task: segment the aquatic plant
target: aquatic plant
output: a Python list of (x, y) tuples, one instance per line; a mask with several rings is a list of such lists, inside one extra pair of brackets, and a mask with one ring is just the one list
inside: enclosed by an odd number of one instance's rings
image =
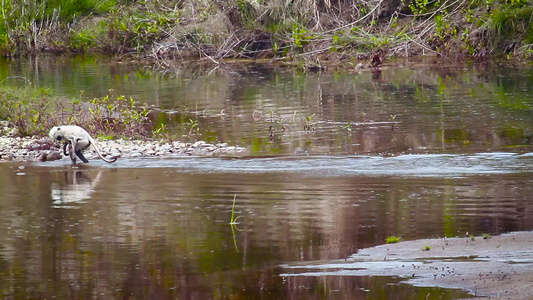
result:
[(169, 131), (168, 130), (167, 126), (163, 123), (159, 123), (155, 129), (153, 130), (153, 134), (155, 138), (163, 139), (166, 140), (170, 141)]
[(198, 121), (197, 119), (193, 120), (192, 118), (189, 118), (189, 135), (193, 135), (194, 133), (198, 135), (199, 133), (199, 126)]
[(401, 237), (393, 236), (388, 236), (386, 239), (386, 243), (388, 244), (393, 243), (397, 243), (401, 241)]
[(240, 231), (244, 231), (236, 226), (240, 223), (237, 222), (238, 219), (242, 217), (243, 216), (239, 216), (235, 217), (235, 207), (236, 199), (236, 195), (235, 193), (232, 205), (232, 211), (230, 220), (230, 224), (229, 222), (231, 228), (233, 241), (234, 242), (234, 246), (237, 252), (239, 251), (238, 248), (237, 243), (235, 230)]
[(313, 114), (305, 116), (305, 123), (303, 129), (306, 131), (313, 131), (314, 129), (315, 122), (312, 120), (315, 118), (315, 114), (313, 112)]
[(234, 225), (238, 224), (237, 221), (238, 219), (242, 217), (243, 216), (239, 216), (235, 217), (235, 207), (236, 199), (236, 195), (235, 193), (232, 205), (232, 211), (230, 220), (230, 224)]

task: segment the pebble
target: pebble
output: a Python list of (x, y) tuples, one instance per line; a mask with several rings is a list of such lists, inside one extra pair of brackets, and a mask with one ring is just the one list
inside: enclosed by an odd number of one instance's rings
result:
[[(226, 156), (245, 155), (249, 153), (245, 148), (238, 146), (230, 146), (226, 143), (211, 144), (204, 141), (199, 141), (192, 143), (187, 143), (178, 141), (166, 142), (143, 141), (139, 140), (132, 141), (128, 140), (112, 140), (110, 141), (100, 141), (98, 145), (104, 155), (107, 156), (124, 158), (159, 157), (163, 158), (170, 157), (194, 155), (195, 156)], [(52, 150), (61, 152), (60, 144), (47, 137), (41, 137), (37, 136), (24, 138), (8, 136), (0, 136), (0, 161), (10, 161), (14, 160), (18, 161), (37, 160), (40, 154), (44, 151)], [(89, 149), (85, 151), (86, 158), (96, 157), (92, 150)]]
[(131, 153), (130, 157), (134, 158), (141, 157), (143, 156), (141, 152), (134, 152), (132, 153)]

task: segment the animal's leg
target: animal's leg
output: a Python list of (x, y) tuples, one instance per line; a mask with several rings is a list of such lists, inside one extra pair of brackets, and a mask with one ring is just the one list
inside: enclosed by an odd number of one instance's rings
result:
[(68, 154), (67, 153), (67, 146), (71, 144), (67, 141), (66, 140), (63, 146), (63, 152), (65, 156), (70, 155)]
[(76, 150), (74, 149), (77, 149), (77, 142), (76, 138), (73, 138), (71, 144), (71, 148), (69, 149), (69, 153), (72, 163), (72, 164), (76, 164)]
[(88, 163), (89, 162), (84, 156), (81, 149), (79, 150), (78, 150), (75, 152), (78, 157), (85, 163)]

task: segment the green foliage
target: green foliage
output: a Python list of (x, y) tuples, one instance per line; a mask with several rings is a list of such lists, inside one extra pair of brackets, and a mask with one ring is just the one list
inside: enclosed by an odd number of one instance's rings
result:
[[(501, 40), (507, 39), (518, 33), (530, 32), (533, 30), (532, 27), (531, 17), (533, 14), (533, 7), (521, 7), (519, 8), (505, 8), (496, 10), (495, 12), (491, 14), (490, 25), (497, 38)], [(530, 34), (525, 34), (528, 36)]]
[[(48, 47), (58, 44), (60, 45), (62, 40), (68, 41), (67, 48), (82, 50), (89, 48), (96, 48), (103, 51), (123, 52), (135, 50), (141, 51), (158, 39), (177, 22), (178, 14), (173, 11), (160, 11), (157, 6), (137, 5), (130, 8), (126, 3), (119, 3), (115, 0), (54, 0), (30, 2), (11, 0), (2, 1), (2, 16), (0, 24), (0, 44), (21, 52), (29, 50), (33, 51), (43, 43)], [(107, 13), (103, 20), (93, 22), (79, 23), (80, 16), (103, 14)]]
[(90, 27), (86, 27), (79, 30), (72, 30), (70, 36), (70, 47), (74, 49), (82, 50), (91, 47), (98, 47), (103, 44), (103, 39), (107, 34), (109, 27), (106, 21), (100, 21), (94, 26)]
[(423, 251), (430, 251), (431, 249), (432, 248), (428, 245), (427, 245), (423, 247), (422, 250)]
[(401, 237), (394, 236), (390, 236), (386, 238), (386, 243), (388, 244), (393, 243), (397, 243), (401, 241)]
[(132, 99), (126, 99), (123, 95), (113, 99), (108, 96), (93, 99), (89, 102), (62, 99), (54, 96), (46, 89), (36, 89), (30, 86), (23, 88), (12, 88), (3, 86), (0, 90), (0, 119), (5, 120), (17, 127), (21, 136), (46, 135), (49, 129), (58, 124), (74, 124), (81, 125), (97, 135), (112, 137), (142, 138), (151, 135), (152, 125), (147, 116), (149, 112), (143, 108), (139, 108), (137, 103)]
[(88, 109), (90, 113), (88, 119), (84, 122), (86, 127), (91, 128), (93, 132), (100, 132), (104, 134), (132, 138), (142, 138), (152, 133), (152, 124), (147, 116), (149, 111), (145, 108), (139, 108), (137, 102), (130, 98), (128, 99), (123, 96), (119, 96), (114, 100), (108, 95), (101, 98), (95, 98), (91, 100), (91, 104)]
[(404, 2), (407, 2), (407, 5), (414, 15), (419, 15), (427, 13), (433, 10), (438, 8), (442, 5), (441, 0), (404, 0)]
[(491, 237), (491, 235), (487, 233), (483, 233), (482, 235), (483, 239), (490, 239)]
[(307, 31), (303, 26), (296, 24), (294, 24), (292, 32), (292, 37), (294, 46), (297, 48), (301, 48), (303, 47), (309, 42), (310, 38)]
[(55, 49), (63, 47), (64, 41), (66, 36), (68, 24), (74, 22), (82, 16), (107, 12), (108, 8), (116, 4), (114, 0), (72, 0), (66, 1), (62, 0), (34, 1), (4, 0), (0, 8), (2, 12), (0, 15), (0, 42), (3, 52), (25, 52), (29, 51), (33, 52), (38, 51), (42, 48), (46, 48)]
[(196, 131), (196, 134), (199, 134), (199, 128), (198, 119), (194, 120), (190, 118), (189, 119), (189, 124), (190, 126), (189, 131), (189, 135), (193, 135)]
[(414, 14), (419, 15), (417, 14), (422, 14), (426, 12), (429, 1), (430, 0), (413, 0), (408, 3), (408, 6)]
[[(46, 49), (61, 51), (69, 50), (126, 53), (151, 51), (154, 44), (172, 35), (189, 48), (194, 48), (193, 54), (208, 45), (221, 53), (235, 53), (242, 54), (243, 44), (271, 43), (273, 56), (285, 56), (291, 51), (302, 53), (309, 50), (313, 55), (327, 52), (336, 52), (354, 57), (360, 54), (367, 55), (377, 49), (396, 49), (393, 53), (410, 55), (425, 45), (444, 55), (455, 53), (474, 55), (481, 53), (502, 53), (513, 55), (521, 48), (522, 53), (530, 53), (533, 42), (533, 7), (530, 0), (445, 1), (441, 0), (398, 0), (386, 5), (388, 11), (379, 13), (372, 2), (349, 4), (344, 0), (335, 5), (335, 9), (321, 1), (262, 1), (242, 0), (220, 1), (173, 1), (169, 0), (151, 1), (105, 0), (40, 0), (36, 1), (4, 0), (1, 7), (0, 26), (0, 51), (6, 54), (40, 51)], [(202, 27), (201, 23), (210, 24), (208, 18), (225, 18), (231, 22), (233, 29), (219, 36)], [(426, 23), (421, 35), (409, 29), (417, 26), (422, 22)], [(260, 41), (261, 34), (250, 35), (250, 31), (264, 33), (270, 37)], [(411, 10), (412, 15), (391, 12)], [(353, 11), (349, 14), (334, 13), (338, 11)], [(339, 24), (350, 24), (333, 30)], [(352, 22), (363, 17), (365, 22)], [(349, 19), (336, 19), (349, 15)], [(232, 41), (241, 39), (242, 43), (236, 43)]]
[(46, 90), (37, 90), (30, 86), (19, 88), (4, 87), (0, 88), (0, 120), (6, 120), (17, 127), (21, 136), (25, 136), (37, 134), (45, 134), (47, 130), (56, 124), (59, 118), (56, 111), (61, 111), (60, 106), (57, 102), (53, 102), (51, 98)]
[(244, 0), (237, 0), (237, 5), (239, 13), (241, 24), (246, 28), (254, 29), (253, 28), (257, 19), (257, 14), (255, 8), (248, 1)]
[(437, 35), (442, 36), (443, 34), (444, 28), (442, 18), (443, 20), (443, 15), (439, 14), (440, 15), (435, 16), (436, 28)]

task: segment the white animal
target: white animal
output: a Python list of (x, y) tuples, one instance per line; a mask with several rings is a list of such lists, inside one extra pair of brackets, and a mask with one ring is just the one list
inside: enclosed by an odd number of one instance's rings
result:
[[(78, 156), (84, 163), (88, 163), (88, 160), (83, 156), (82, 151), (86, 150), (89, 146), (93, 146), (95, 151), (101, 159), (108, 163), (114, 163), (117, 159), (116, 157), (111, 160), (104, 158), (97, 146), (97, 142), (90, 135), (86, 130), (78, 126), (72, 125), (64, 125), (62, 126), (55, 126), (51, 129), (49, 134), (51, 138), (55, 139), (59, 141), (64, 141), (63, 153), (66, 155), (69, 155), (71, 159), (73, 164), (76, 164), (76, 156)], [(67, 145), (69, 148), (69, 153), (67, 154)]]

